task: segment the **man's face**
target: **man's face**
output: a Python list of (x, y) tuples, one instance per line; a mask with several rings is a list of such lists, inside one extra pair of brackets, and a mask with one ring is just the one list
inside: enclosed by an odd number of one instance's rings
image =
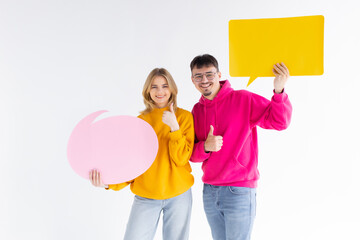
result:
[(204, 66), (200, 68), (193, 68), (192, 73), (192, 81), (199, 92), (206, 98), (210, 100), (212, 100), (216, 95), (220, 89), (220, 84), (219, 82), (221, 77), (221, 73), (217, 71), (215, 67), (213, 66)]

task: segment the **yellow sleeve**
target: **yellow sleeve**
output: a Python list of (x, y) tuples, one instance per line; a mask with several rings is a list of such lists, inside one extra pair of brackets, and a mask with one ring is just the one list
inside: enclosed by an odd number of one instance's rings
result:
[(170, 133), (169, 150), (170, 157), (173, 162), (178, 166), (185, 166), (188, 162), (191, 156), (194, 144), (194, 137), (195, 139), (193, 117), (190, 112), (180, 123), (179, 121), (180, 129)]
[(134, 181), (132, 180), (127, 182), (116, 184), (110, 184), (109, 185), (108, 184), (109, 188), (106, 188), (106, 190), (113, 189), (111, 190), (118, 191), (124, 188), (128, 185), (132, 183)]

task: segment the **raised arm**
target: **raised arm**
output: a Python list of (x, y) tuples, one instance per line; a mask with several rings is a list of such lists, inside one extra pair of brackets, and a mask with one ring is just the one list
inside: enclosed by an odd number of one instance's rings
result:
[(284, 92), (284, 88), (287, 81), (289, 77), (289, 71), (285, 65), (282, 63), (274, 65), (273, 71), (275, 75), (274, 82), (274, 95), (270, 101), (256, 94), (251, 94), (251, 110), (250, 121), (252, 126), (257, 125), (263, 128), (268, 129), (285, 130), (289, 125), (291, 120), (292, 110), (292, 106), (289, 100), (288, 95)]
[[(170, 112), (164, 112), (163, 121), (166, 124), (170, 126), (171, 130), (170, 134), (169, 148), (169, 152), (171, 160), (178, 166), (183, 166), (187, 164), (189, 160), (193, 150), (194, 144), (194, 125), (193, 118), (191, 113), (181, 116), (181, 122), (178, 123), (172, 105), (170, 107)], [(177, 122), (172, 124), (171, 121)], [(165, 116), (166, 113), (169, 116)], [(171, 117), (171, 120), (167, 119)]]

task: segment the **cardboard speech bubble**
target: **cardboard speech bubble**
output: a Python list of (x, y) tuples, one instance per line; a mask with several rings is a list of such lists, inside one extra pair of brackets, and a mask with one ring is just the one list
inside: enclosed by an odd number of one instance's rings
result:
[(89, 173), (92, 169), (96, 169), (101, 172), (102, 179), (105, 184), (113, 184), (122, 183), (133, 179), (145, 172), (152, 164), (156, 157), (158, 149), (158, 138), (153, 128), (145, 121), (139, 118), (128, 116), (114, 116), (95, 121), (96, 118), (106, 111), (98, 111), (87, 116), (78, 123), (72, 132), (68, 142), (67, 154), (70, 165), (77, 174), (86, 179), (89, 179)]
[(230, 75), (233, 77), (250, 77), (247, 87), (258, 77), (269, 77), (274, 76), (272, 71), (273, 65), (283, 61), (288, 68), (291, 76), (318, 75), (323, 75), (324, 22), (324, 17), (320, 15), (316, 16), (295, 17), (285, 18), (259, 19), (229, 20), (229, 47)]

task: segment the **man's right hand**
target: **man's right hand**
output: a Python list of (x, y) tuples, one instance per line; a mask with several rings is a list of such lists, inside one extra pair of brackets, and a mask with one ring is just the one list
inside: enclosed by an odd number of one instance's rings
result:
[(101, 177), (100, 172), (95, 169), (93, 169), (89, 174), (89, 178), (92, 184), (93, 185), (97, 187), (108, 188), (108, 185), (105, 185), (102, 181)]
[(206, 152), (216, 152), (220, 150), (223, 144), (223, 137), (221, 136), (216, 136), (213, 134), (214, 130), (214, 128), (211, 124), (210, 126), (210, 130), (208, 134), (208, 136), (206, 140), (204, 145), (205, 151)]

